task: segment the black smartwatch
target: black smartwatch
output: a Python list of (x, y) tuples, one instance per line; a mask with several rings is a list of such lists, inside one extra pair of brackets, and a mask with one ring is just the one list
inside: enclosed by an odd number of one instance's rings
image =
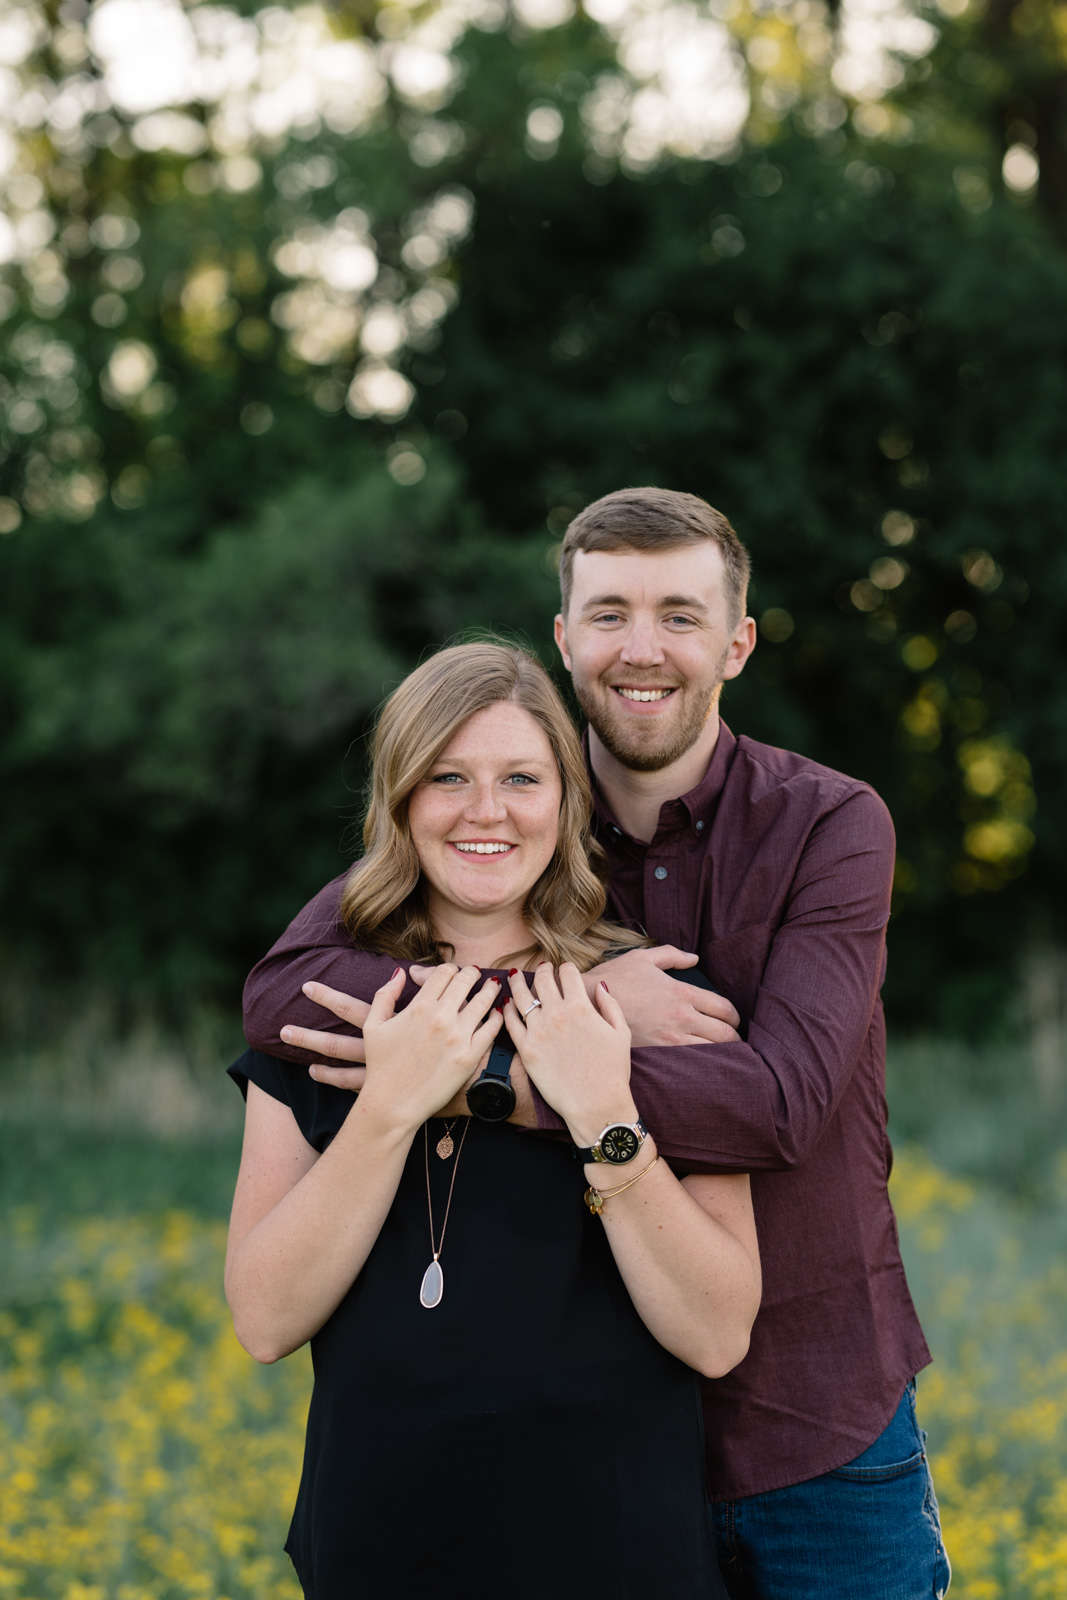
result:
[(473, 1117), (486, 1122), (505, 1122), (516, 1107), (516, 1095), (510, 1081), (510, 1067), (516, 1049), (506, 1034), (502, 1042), (499, 1038), (494, 1044), (485, 1069), (466, 1094), (467, 1105)]

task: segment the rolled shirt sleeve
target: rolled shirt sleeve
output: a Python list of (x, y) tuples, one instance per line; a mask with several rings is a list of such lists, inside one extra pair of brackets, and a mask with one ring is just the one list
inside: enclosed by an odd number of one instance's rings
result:
[(886, 808), (870, 790), (858, 789), (817, 821), (805, 843), (778, 927), (749, 923), (749, 939), (710, 940), (700, 963), (713, 984), (732, 1000), (742, 1013), (743, 1042), (686, 1047), (636, 1049), (631, 1060), (635, 1100), (666, 1155), (725, 1170), (788, 1170), (806, 1162), (837, 1109), (869, 1033), (885, 969), (885, 938), (894, 860), (894, 830)]

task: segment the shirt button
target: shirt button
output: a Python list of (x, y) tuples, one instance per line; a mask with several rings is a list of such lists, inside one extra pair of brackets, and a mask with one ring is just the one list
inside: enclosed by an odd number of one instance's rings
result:
[(611, 830), (615, 836), (621, 836), (621, 831), (619, 827), (613, 824)]
[(654, 868), (654, 875), (656, 879), (661, 880), (666, 879), (667, 875), (667, 869), (662, 866)]
[(704, 820), (696, 820), (695, 827), (697, 831), (702, 831), (704, 827)]

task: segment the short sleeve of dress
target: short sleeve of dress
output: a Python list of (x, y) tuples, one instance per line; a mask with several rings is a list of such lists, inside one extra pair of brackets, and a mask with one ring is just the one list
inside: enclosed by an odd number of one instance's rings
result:
[(356, 1098), (354, 1092), (315, 1082), (305, 1066), (249, 1049), (226, 1070), (247, 1099), (247, 1086), (250, 1081), (273, 1098), (289, 1106), (305, 1140), (321, 1154), (339, 1130)]

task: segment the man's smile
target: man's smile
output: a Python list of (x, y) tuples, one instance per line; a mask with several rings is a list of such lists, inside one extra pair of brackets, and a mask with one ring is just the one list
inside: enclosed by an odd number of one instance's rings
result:
[(665, 687), (643, 688), (615, 685), (611, 685), (613, 691), (620, 697), (631, 704), (652, 704), (661, 702), (676, 693), (676, 686)]

